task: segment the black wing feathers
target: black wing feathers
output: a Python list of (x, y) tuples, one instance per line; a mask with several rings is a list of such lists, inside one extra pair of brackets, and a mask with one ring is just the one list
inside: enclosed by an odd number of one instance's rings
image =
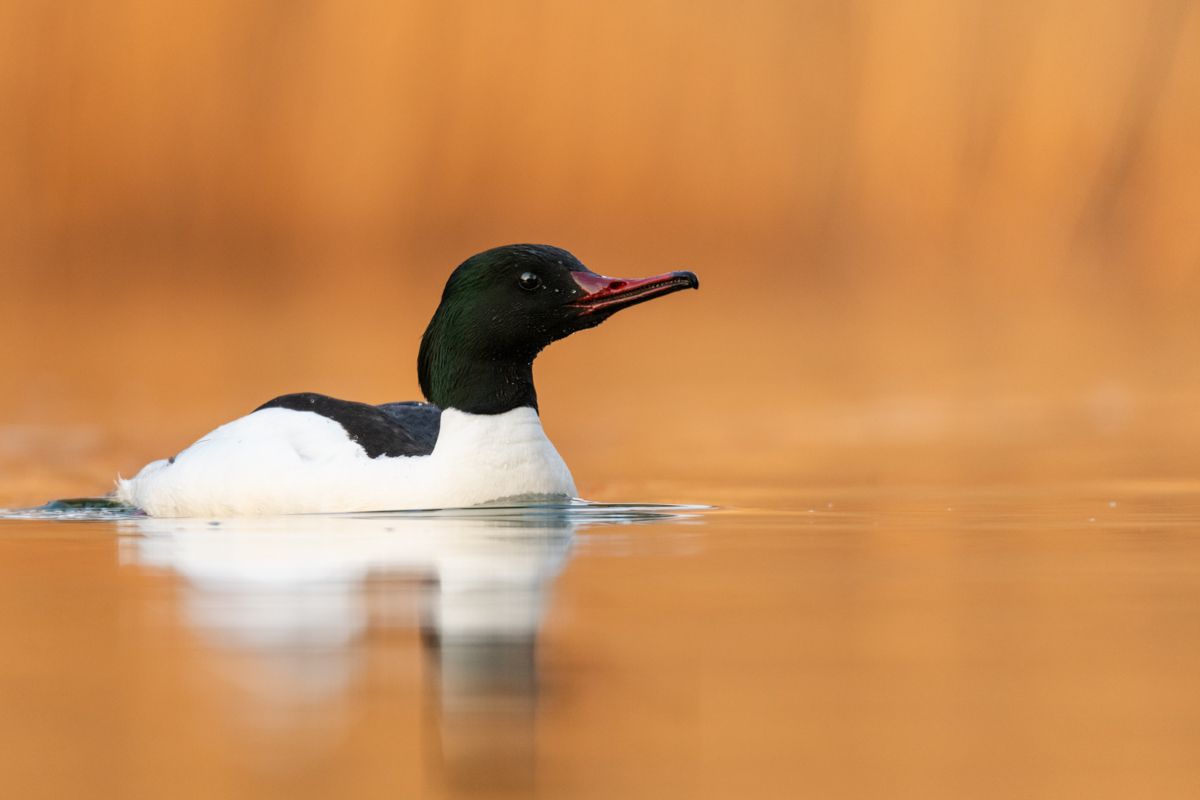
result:
[(338, 422), (352, 440), (359, 444), (370, 458), (427, 455), (432, 452), (439, 432), (441, 410), (435, 405), (414, 402), (392, 403), (376, 406), (363, 403), (342, 400), (315, 393), (298, 393), (278, 397), (259, 407), (256, 411), (268, 408), (283, 408), (300, 411), (311, 411)]

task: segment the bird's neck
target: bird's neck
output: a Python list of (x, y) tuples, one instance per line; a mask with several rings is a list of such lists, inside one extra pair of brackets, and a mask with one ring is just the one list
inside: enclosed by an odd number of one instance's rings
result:
[(422, 341), (418, 364), (418, 371), (422, 392), (430, 402), (444, 409), (455, 409), (474, 414), (498, 414), (522, 407), (537, 409), (537, 397), (533, 381), (532, 366), (536, 353), (512, 355), (500, 357), (467, 352), (453, 340), (439, 335), (432, 324)]
[(463, 361), (434, 370), (428, 388), (422, 387), (429, 401), (444, 409), (455, 409), (474, 414), (498, 414), (522, 407), (537, 409), (537, 399), (532, 374), (532, 361), (522, 363), (482, 361)]

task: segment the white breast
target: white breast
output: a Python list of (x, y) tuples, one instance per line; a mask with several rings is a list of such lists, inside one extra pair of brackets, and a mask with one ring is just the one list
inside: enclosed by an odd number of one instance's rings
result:
[(439, 437), (433, 452), (427, 456), (369, 458), (337, 422), (312, 412), (278, 408), (263, 409), (215, 429), (175, 457), (148, 464), (131, 480), (118, 480), (117, 498), (156, 516), (232, 516), (461, 507), (510, 498), (569, 498), (577, 494), (570, 472), (544, 433), (536, 412), (527, 406), (496, 415), (474, 415), (451, 409), (443, 412)]

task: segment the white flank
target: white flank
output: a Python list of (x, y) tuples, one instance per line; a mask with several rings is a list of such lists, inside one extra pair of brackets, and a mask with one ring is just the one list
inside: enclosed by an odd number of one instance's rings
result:
[(526, 406), (496, 415), (474, 415), (451, 409), (442, 413), (440, 434), (433, 452), (427, 456), (369, 458), (337, 422), (313, 412), (278, 408), (263, 409), (219, 427), (177, 455), (172, 463), (164, 459), (147, 465), (133, 479), (117, 481), (117, 498), (156, 517), (237, 516), (463, 507), (509, 498), (572, 498), (577, 492), (568, 468), (545, 435), (536, 412)]

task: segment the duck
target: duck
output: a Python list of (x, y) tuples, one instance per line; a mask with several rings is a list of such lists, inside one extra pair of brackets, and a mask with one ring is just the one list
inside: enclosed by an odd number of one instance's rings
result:
[(460, 508), (489, 504), (570, 501), (579, 494), (570, 471), (542, 428), (532, 366), (539, 352), (557, 340), (597, 326), (622, 310), (683, 290), (700, 288), (697, 275), (690, 271), (674, 271), (637, 279), (610, 278), (592, 271), (567, 250), (543, 244), (513, 244), (490, 249), (467, 258), (449, 276), (438, 305), (420, 341), (417, 362), (419, 384), (425, 400), (372, 405), (309, 392), (282, 395), (209, 432), (176, 455), (147, 464), (130, 479), (118, 477), (112, 498), (151, 517), (235, 517)]

